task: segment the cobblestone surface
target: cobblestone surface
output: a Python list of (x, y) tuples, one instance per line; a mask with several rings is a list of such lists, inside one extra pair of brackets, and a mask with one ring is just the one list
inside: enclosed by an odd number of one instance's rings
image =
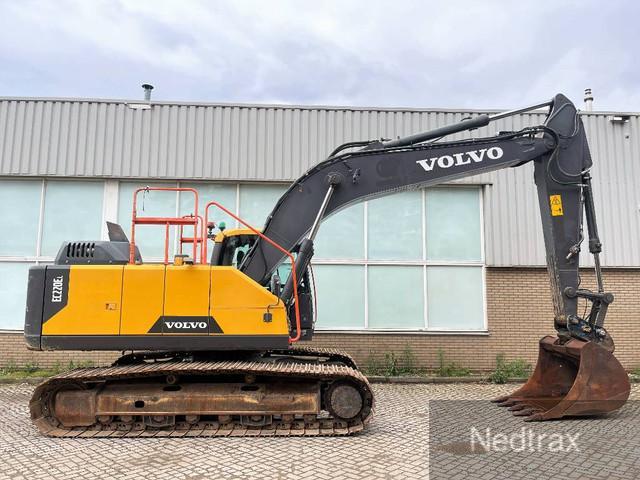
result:
[[(429, 400), (450, 400), (487, 399), (513, 390), (516, 386), (459, 384), (455, 385), (374, 385), (377, 405), (373, 422), (364, 434), (343, 438), (184, 438), (168, 439), (54, 439), (41, 436), (29, 422), (27, 404), (34, 386), (24, 385), (0, 385), (0, 479), (141, 479), (250, 479), (254, 478), (299, 479), (400, 479), (427, 478), (429, 474)], [(487, 468), (492, 455), (467, 455), (450, 445), (437, 450), (438, 468), (432, 469), (431, 478), (487, 478), (509, 478), (510, 474), (503, 469)], [(637, 434), (625, 436), (623, 452), (637, 452), (622, 459), (611, 444), (598, 455), (583, 456), (579, 454), (563, 459), (579, 464), (580, 478), (606, 478), (619, 467), (630, 473), (640, 465), (640, 441)], [(539, 456), (532, 455), (510, 457), (515, 468), (522, 473), (516, 478), (541, 478)], [(472, 402), (466, 410), (478, 410), (495, 419), (502, 417), (511, 425), (515, 425), (509, 413), (486, 402)], [(595, 435), (621, 426), (619, 418), (617, 422), (580, 420), (580, 428)], [(551, 429), (566, 422), (537, 423), (538, 429)], [(574, 478), (565, 464), (558, 475)], [(640, 398), (640, 389), (634, 385), (634, 398)], [(454, 422), (457, 429), (466, 428), (461, 422)], [(622, 419), (634, 415), (632, 407)], [(460, 402), (452, 402), (452, 408), (459, 408)], [(476, 471), (469, 468), (473, 463), (478, 467)], [(438, 410), (447, 403), (438, 402)]]

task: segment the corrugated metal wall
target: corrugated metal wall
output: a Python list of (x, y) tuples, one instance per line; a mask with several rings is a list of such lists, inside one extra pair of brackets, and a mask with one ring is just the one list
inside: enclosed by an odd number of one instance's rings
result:
[[(458, 121), (471, 113), (459, 111), (422, 111), (321, 107), (245, 106), (201, 104), (154, 103), (150, 110), (135, 110), (120, 101), (0, 99), (0, 175), (115, 177), (273, 181), (291, 181), (325, 156), (337, 145), (346, 141), (408, 135)], [(603, 112), (583, 115), (595, 161), (594, 178), (601, 234), (605, 247), (604, 264), (608, 266), (640, 266), (640, 131), (638, 115), (631, 115), (627, 123), (615, 124)], [(525, 166), (465, 179), (462, 183), (485, 183), (485, 225), (487, 264), (497, 266), (544, 265), (544, 256), (532, 167)], [(492, 135), (501, 130), (513, 130), (542, 123), (545, 115), (534, 113), (507, 118), (475, 132), (476, 136)]]

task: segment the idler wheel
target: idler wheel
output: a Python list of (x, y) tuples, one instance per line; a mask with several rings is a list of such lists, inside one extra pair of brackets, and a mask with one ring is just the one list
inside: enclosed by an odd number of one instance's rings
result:
[(362, 411), (364, 404), (363, 398), (358, 388), (349, 382), (338, 381), (330, 385), (325, 394), (325, 404), (326, 408), (333, 417), (345, 420), (350, 420), (356, 418)]

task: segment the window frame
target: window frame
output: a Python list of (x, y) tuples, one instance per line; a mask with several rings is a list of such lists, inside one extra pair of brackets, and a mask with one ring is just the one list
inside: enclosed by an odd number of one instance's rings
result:
[[(368, 201), (364, 201), (364, 259), (312, 259), (312, 265), (363, 265), (364, 283), (364, 300), (365, 304), (364, 313), (364, 327), (360, 329), (348, 328), (316, 328), (316, 332), (329, 333), (342, 333), (373, 334), (377, 333), (418, 334), (488, 335), (485, 241), (484, 222), (484, 203), (485, 197), (484, 184), (445, 184), (429, 187), (429, 189), (442, 188), (463, 188), (477, 190), (479, 210), (480, 232), (480, 259), (476, 261), (455, 261), (427, 260), (426, 231), (426, 188), (421, 189), (421, 200), (422, 254), (420, 260), (377, 260), (369, 258), (368, 245), (369, 238), (368, 231)], [(375, 328), (369, 327), (369, 266), (421, 266), (423, 278), (423, 312), (424, 326), (418, 329), (414, 327), (408, 328)], [(473, 267), (481, 268), (483, 321), (482, 327), (477, 329), (467, 329), (437, 328), (429, 326), (428, 311), (428, 299), (427, 270), (430, 266)]]
[[(29, 266), (53, 264), (55, 256), (42, 255), (42, 242), (44, 230), (44, 216), (46, 197), (46, 187), (48, 182), (65, 181), (70, 181), (100, 183), (104, 183), (103, 192), (102, 216), (101, 221), (103, 226), (105, 222), (105, 205), (107, 185), (110, 179), (94, 178), (42, 177), (24, 177), (1, 176), (0, 181), (7, 180), (16, 181), (39, 181), (40, 185), (40, 192), (38, 222), (35, 252), (31, 255), (2, 255), (0, 252), (0, 263), (13, 264), (26, 264)], [(15, 329), (0, 327), (0, 333), (18, 333), (23, 331), (23, 329)], [(102, 240), (106, 238), (106, 228), (103, 228), (100, 235)]]
[[(321, 333), (351, 333), (374, 334), (378, 333), (405, 334), (488, 335), (487, 291), (486, 284), (485, 219), (484, 215), (485, 185), (481, 183), (445, 184), (428, 188), (470, 188), (477, 189), (480, 221), (480, 242), (481, 258), (477, 261), (443, 261), (427, 260), (426, 233), (426, 189), (421, 189), (421, 204), (422, 258), (418, 260), (381, 260), (369, 259), (368, 244), (369, 240), (368, 227), (368, 201), (363, 202), (363, 223), (364, 253), (363, 258), (323, 259), (314, 259), (311, 265), (356, 265), (363, 266), (364, 284), (364, 327), (356, 329), (351, 327), (339, 328), (315, 329)], [(483, 323), (482, 328), (470, 330), (434, 328), (429, 326), (428, 316), (427, 269), (431, 266), (464, 266), (481, 268), (483, 304)], [(369, 266), (422, 266), (423, 280), (424, 327), (419, 329), (413, 328), (369, 328)], [(5, 263), (50, 264), (55, 260), (55, 256), (45, 256), (41, 255), (47, 182), (54, 182), (58, 180), (69, 180), (81, 182), (102, 182), (104, 186), (100, 240), (108, 239), (105, 221), (118, 222), (120, 186), (124, 183), (150, 183), (152, 179), (118, 178), (20, 177), (2, 176), (0, 180), (40, 181), (40, 199), (36, 247), (35, 255), (0, 256), (0, 261)], [(235, 185), (235, 206), (234, 213), (238, 216), (241, 209), (241, 187), (253, 185), (280, 185), (288, 187), (290, 182), (210, 181), (201, 179), (173, 180), (157, 179), (156, 181), (179, 187), (185, 184), (193, 185), (208, 184)], [(178, 231), (174, 228), (173, 237), (174, 255), (177, 250), (177, 241)], [(176, 192), (176, 216), (180, 209), (180, 192)], [(161, 257), (149, 257), (150, 262), (163, 261)], [(0, 327), (0, 331), (17, 332), (21, 330), (4, 329)], [(122, 226), (127, 233), (129, 226)]]
[[(33, 255), (2, 255), (0, 251), (0, 262), (32, 263), (36, 265), (41, 264), (50, 264), (55, 260), (55, 256), (47, 255), (42, 255), (42, 242), (44, 230), (44, 216), (46, 197), (46, 186), (48, 182), (65, 181), (69, 181), (87, 183), (103, 183), (103, 202), (101, 216), (101, 224), (105, 223), (105, 191), (108, 180), (99, 178), (74, 178), (62, 177), (58, 178), (46, 177), (11, 177), (1, 176), (0, 181), (6, 180), (19, 181), (39, 181), (40, 185), (40, 193), (38, 223), (36, 245), (35, 251)], [(105, 239), (106, 234), (101, 231), (100, 235), (101, 239)]]

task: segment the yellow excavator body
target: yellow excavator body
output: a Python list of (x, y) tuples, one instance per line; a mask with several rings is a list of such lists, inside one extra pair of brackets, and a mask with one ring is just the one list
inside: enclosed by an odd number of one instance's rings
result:
[(42, 324), (42, 336), (55, 343), (56, 337), (93, 336), (104, 338), (103, 349), (114, 348), (117, 336), (171, 336), (208, 335), (219, 338), (218, 346), (225, 335), (232, 337), (232, 344), (242, 344), (242, 338), (278, 336), (284, 341), (288, 338), (289, 328), (284, 304), (280, 299), (232, 266), (193, 265), (186, 263), (180, 266), (159, 264), (125, 265), (68, 265), (68, 288), (64, 306)]

